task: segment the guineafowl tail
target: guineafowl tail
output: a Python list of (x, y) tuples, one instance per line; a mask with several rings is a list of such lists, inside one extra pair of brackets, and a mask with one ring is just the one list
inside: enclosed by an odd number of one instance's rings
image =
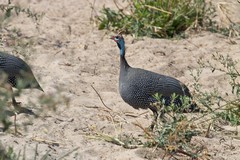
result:
[(44, 91), (34, 76), (32, 75), (31, 77), (32, 79), (30, 83), (28, 84), (30, 84), (29, 88), (34, 88), (40, 90), (44, 92)]
[(41, 90), (43, 93), (44, 91), (40, 85), (39, 86), (39, 82), (35, 88)]

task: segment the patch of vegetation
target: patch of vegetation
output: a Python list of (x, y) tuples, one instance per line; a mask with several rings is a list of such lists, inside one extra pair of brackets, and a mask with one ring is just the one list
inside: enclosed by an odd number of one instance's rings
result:
[(10, 147), (7, 149), (6, 150), (0, 142), (0, 160), (13, 160), (17, 159), (17, 155), (16, 154), (13, 150), (14, 149)]
[[(129, 135), (124, 133), (124, 137), (123, 135), (113, 136), (106, 134), (92, 131), (94, 134), (92, 138), (102, 139), (108, 142), (116, 144), (128, 149), (130, 149), (142, 147), (159, 148), (163, 150), (165, 154), (163, 155), (158, 155), (158, 158), (171, 157), (182, 157), (176, 155), (180, 155), (179, 154), (186, 157), (194, 159), (201, 158), (199, 159), (210, 158), (207, 152), (207, 148), (201, 144), (196, 142), (192, 143), (192, 138), (198, 135), (202, 135), (204, 131), (199, 128), (197, 120), (194, 118), (189, 119), (189, 118), (186, 114), (179, 110), (176, 110), (176, 106), (173, 103), (169, 106), (164, 107), (164, 106), (160, 107), (159, 103), (155, 103), (154, 105), (159, 108), (159, 115), (162, 115), (162, 112), (164, 112), (163, 116), (159, 116), (156, 124), (153, 130), (146, 129), (142, 125), (138, 123), (133, 123), (142, 130), (145, 134), (143, 139)], [(186, 103), (183, 104), (183, 108), (189, 108), (189, 97), (182, 97)], [(159, 94), (154, 97), (158, 97), (160, 100)]]
[(237, 102), (233, 104), (228, 104), (224, 109), (224, 111), (217, 113), (216, 112), (216, 117), (218, 117), (225, 121), (225, 122), (229, 122), (230, 124), (235, 126), (240, 125), (240, 102)]
[(99, 23), (99, 29), (107, 29), (113, 31), (121, 31), (127, 34), (132, 34), (136, 36), (145, 36), (161, 38), (163, 37), (166, 38), (181, 34), (185, 31), (191, 28), (197, 29), (199, 25), (202, 26), (206, 10), (205, 8), (206, 6), (204, 0), (158, 0), (154, 1), (150, 0), (136, 0), (132, 1), (128, 1), (127, 7), (123, 8), (119, 7), (116, 3), (118, 10), (116, 11), (109, 8), (102, 8), (102, 15), (98, 17)]
[(196, 147), (192, 144), (190, 143), (193, 136), (199, 135), (199, 131), (195, 130), (191, 128), (193, 124), (188, 122), (187, 118), (181, 114), (182, 118), (183, 119), (176, 119), (176, 117), (173, 117), (175, 120), (171, 122), (165, 122), (161, 125), (157, 126), (153, 135), (151, 139), (148, 140), (145, 144), (145, 146), (150, 147), (156, 147), (161, 148), (166, 151), (166, 154), (175, 155), (173, 154), (180, 153), (184, 153), (188, 156), (192, 158), (197, 158), (199, 157), (198, 152), (200, 152), (200, 148)]
[[(22, 8), (21, 6), (13, 4), (11, 1), (12, 0), (8, 0), (8, 3), (6, 4), (0, 4), (0, 10), (2, 11), (3, 15), (4, 16), (0, 19), (5, 20), (9, 18), (14, 15), (13, 14), (14, 12), (17, 16), (18, 15), (22, 13), (28, 15), (26, 16), (32, 18), (35, 22), (39, 21), (43, 16), (44, 14), (42, 13), (40, 14), (32, 11), (31, 9), (27, 8)], [(0, 22), (2, 23), (4, 21)]]
[[(222, 135), (227, 134), (227, 136), (236, 137), (237, 132), (224, 130), (223, 125), (228, 125), (230, 124), (236, 126), (240, 124), (240, 103), (239, 99), (240, 93), (240, 85), (238, 80), (240, 75), (237, 69), (238, 61), (235, 60), (228, 55), (223, 55), (216, 53), (212, 55), (212, 59), (205, 62), (201, 58), (199, 61), (200, 68), (195, 71), (191, 71), (192, 76), (195, 81), (193, 85), (195, 93), (194, 94), (194, 99), (202, 111), (195, 114), (187, 114), (182, 112), (189, 107), (189, 97), (181, 97), (184, 106), (177, 110), (174, 104), (175, 95), (172, 96), (171, 106), (159, 105), (164, 103), (161, 97), (158, 93), (154, 97), (159, 101), (153, 105), (157, 107), (159, 112), (159, 116), (153, 131), (146, 129), (140, 124), (134, 123), (137, 127), (141, 128), (144, 133), (144, 138), (134, 137), (131, 135), (125, 135), (124, 139), (120, 136), (113, 136), (95, 132), (95, 136), (100, 139), (128, 148), (147, 147), (164, 150), (164, 155), (158, 155), (163, 159), (166, 157), (173, 157), (177, 159), (179, 158), (186, 157), (193, 159), (211, 159), (210, 155), (206, 146), (200, 142), (192, 139), (197, 136), (210, 137), (210, 135), (218, 133)], [(222, 72), (232, 89), (230, 93), (220, 94), (217, 88), (215, 88), (211, 91), (203, 91), (200, 82), (202, 71), (204, 69), (209, 69), (213, 72)], [(225, 95), (231, 95), (231, 98)]]
[[(18, 15), (22, 13), (27, 15), (28, 17), (33, 18), (36, 22), (42, 16), (38, 15), (40, 14), (34, 13), (29, 9), (25, 9), (19, 6), (12, 3), (11, 0), (8, 0), (8, 4), (0, 4), (0, 21), (1, 19), (0, 26), (0, 45), (5, 47), (3, 48), (10, 47), (15, 49), (19, 54), (19, 52), (24, 53), (21, 55), (26, 55), (27, 53), (26, 49), (28, 52), (31, 48), (32, 41), (26, 38), (23, 38), (23, 36), (20, 30), (15, 28), (10, 30), (6, 27), (9, 22), (8, 20), (15, 15)], [(8, 101), (12, 99), (11, 91), (5, 88), (6, 84), (6, 76), (4, 73), (0, 73), (1, 74), (0, 85), (1, 86), (0, 91), (0, 122), (2, 122), (3, 126), (3, 131), (5, 131), (10, 127), (12, 123), (8, 121), (8, 117), (11, 116), (15, 115), (15, 111), (14, 111), (9, 108), (11, 105)], [(13, 94), (19, 95), (21, 92), (21, 90), (18, 91)]]
[[(18, 160), (20, 159), (25, 160), (26, 158), (26, 146), (24, 146), (23, 150), (20, 150), (17, 155), (16, 153), (12, 147), (8, 147), (7, 150), (5, 146), (4, 148), (0, 140), (0, 160)], [(40, 160), (48, 160), (52, 157), (50, 156), (49, 155), (50, 150), (46, 151), (42, 156), (39, 156), (38, 145), (39, 144), (36, 144), (35, 153), (31, 156), (35, 156), (34, 157), (33, 159), (35, 160), (39, 159)], [(78, 150), (80, 148), (78, 147), (77, 147), (73, 149), (65, 153), (65, 154), (58, 158), (59, 159), (65, 159), (69, 157), (73, 152)]]
[(220, 118), (228, 122), (233, 125), (239, 125), (240, 123), (240, 113), (239, 115), (240, 107), (240, 103), (239, 99), (240, 95), (240, 84), (239, 82), (240, 74), (238, 70), (237, 66), (239, 62), (227, 54), (228, 55), (224, 55), (217, 53), (213, 54), (212, 55), (211, 62), (209, 59), (207, 62), (203, 62), (203, 60), (199, 60), (199, 65), (200, 63), (201, 68), (207, 68), (214, 72), (218, 71), (218, 72), (222, 73), (226, 76), (226, 80), (231, 87), (231, 91), (230, 93), (226, 92), (225, 95), (231, 95), (231, 97), (226, 98), (221, 94), (219, 93), (217, 88), (215, 88), (213, 92), (206, 94), (206, 92), (204, 93), (200, 90), (195, 88), (198, 93), (198, 97), (203, 97), (203, 99), (201, 102), (205, 101), (206, 102), (201, 104), (205, 105), (207, 101), (208, 102), (207, 106), (211, 106), (215, 104), (218, 106), (213, 110), (211, 110), (216, 116), (216, 118)]
[[(173, 105), (166, 107), (162, 107), (158, 106), (160, 116), (163, 112), (168, 119), (161, 123), (163, 117), (158, 117), (158, 123), (152, 132), (141, 126), (141, 124), (134, 124), (143, 130), (145, 134), (144, 140), (128, 135), (126, 139), (121, 139), (121, 136), (113, 136), (100, 133), (95, 133), (96, 137), (121, 146), (126, 148), (147, 147), (159, 148), (164, 149), (165, 153), (173, 157), (180, 154), (192, 159), (210, 159), (209, 155), (207, 151), (207, 147), (200, 143), (192, 141), (192, 137), (199, 136), (209, 137), (212, 130), (215, 134), (220, 131), (223, 135), (221, 125), (230, 124), (235, 126), (240, 124), (240, 105), (239, 101), (240, 87), (239, 80), (240, 76), (237, 65), (239, 63), (228, 55), (221, 55), (216, 53), (206, 62), (201, 59), (198, 61), (200, 68), (191, 72), (194, 82), (194, 99), (201, 108), (202, 112), (190, 116), (181, 112)], [(190, 1), (186, 0), (180, 1), (155, 0), (157, 1), (145, 0), (136, 0), (132, 1), (124, 1), (124, 7), (116, 3), (117, 10), (103, 7), (101, 16), (97, 16), (99, 24), (99, 29), (105, 29), (116, 32), (122, 32), (136, 36), (145, 36), (161, 38), (167, 38), (183, 34), (190, 29), (195, 30), (204, 29), (212, 32), (216, 32), (228, 36), (239, 35), (239, 26), (234, 24), (227, 28), (220, 28), (217, 23), (213, 19), (215, 11), (211, 4), (206, 4), (205, 0), (196, 0)], [(203, 69), (209, 69), (213, 72), (221, 72), (226, 78), (226, 80), (232, 88), (231, 93), (220, 93), (218, 88), (215, 88), (211, 91), (204, 91), (200, 82), (201, 76)], [(162, 105), (160, 95), (154, 95), (159, 101)], [(183, 100), (190, 101), (183, 97)], [(185, 103), (182, 105), (188, 107)], [(160, 158), (164, 159), (164, 156)]]
[[(32, 116), (27, 116), (29, 121), (28, 123), (17, 124), (16, 128), (20, 131), (24, 129), (27, 131), (27, 125), (31, 124), (33, 119), (39, 117), (39, 115), (44, 116), (50, 112), (48, 111), (57, 111), (57, 107), (60, 105), (68, 107), (69, 99), (63, 94), (61, 89), (57, 88), (54, 92), (50, 93), (44, 93), (39, 92), (40, 96), (33, 100), (29, 98), (27, 102), (22, 102), (19, 108), (24, 110), (20, 111), (14, 107), (11, 100), (13, 94), (14, 94), (16, 99), (18, 100), (18, 96), (22, 94), (21, 86), (16, 90), (14, 89), (13, 93), (5, 87), (7, 83), (6, 82), (6, 76), (4, 73), (0, 73), (0, 108), (0, 114), (1, 132), (9, 133), (13, 133), (18, 134), (12, 130), (13, 126), (13, 117), (17, 114), (24, 113), (29, 114)], [(10, 0), (8, 0), (8, 4), (0, 4), (0, 45), (3, 51), (9, 47), (14, 54), (18, 56), (19, 54), (23, 56), (25, 60), (28, 59), (33, 50), (32, 45), (34, 44), (34, 40), (30, 37), (28, 37), (22, 33), (20, 29), (14, 27), (14, 28), (9, 29), (9, 26), (11, 26), (11, 22), (15, 19), (12, 18), (20, 15), (21, 14), (28, 16), (25, 18), (30, 18), (37, 26), (43, 15), (43, 13), (37, 13), (28, 8), (24, 8), (19, 4), (15, 4)], [(20, 155), (24, 160), (25, 158), (25, 149), (21, 155), (20, 154), (20, 151), (18, 155), (14, 152), (13, 148), (6, 148), (6, 144), (0, 145), (0, 159), (19, 159)], [(48, 159), (48, 152), (40, 159)], [(28, 107), (34, 108), (34, 112)], [(23, 111), (30, 111), (32, 113), (27, 113)], [(37, 151), (35, 156), (37, 156)]]
[(15, 27), (10, 29), (7, 27), (10, 22), (12, 17), (21, 15), (25, 15), (33, 21), (33, 22), (36, 26), (37, 29), (39, 24), (39, 23), (42, 18), (44, 15), (44, 13), (38, 13), (33, 11), (29, 8), (25, 8), (21, 6), (19, 5), (21, 4), (15, 4), (10, 0), (8, 0), (8, 4), (0, 4), (0, 46), (1, 46), (5, 49), (6, 47), (10, 47), (14, 49), (12, 50), (18, 54), (23, 55), (26, 59), (29, 57), (29, 53), (33, 51), (32, 46), (34, 42), (33, 37), (28, 37), (24, 35), (23, 34), (20, 29), (16, 28)]
[[(199, 109), (197, 105), (194, 105), (195, 109), (191, 105), (192, 103), (190, 98), (185, 96), (179, 97), (175, 95), (172, 95), (171, 102), (169, 106), (165, 106), (163, 100), (160, 95), (157, 94), (154, 96), (159, 102), (152, 104), (159, 109), (158, 110), (159, 117), (157, 118), (157, 122), (151, 135), (145, 143), (145, 146), (150, 147), (156, 147), (160, 148), (164, 150), (167, 155), (173, 156), (177, 154), (181, 154), (189, 157), (190, 158), (201, 158), (209, 156), (204, 153), (205, 147), (199, 144), (200, 145), (193, 144), (191, 143), (192, 137), (203, 134), (202, 132), (197, 126), (197, 121), (193, 118), (189, 118), (186, 113), (190, 110), (193, 111), (198, 111)], [(176, 104), (180, 97), (181, 101), (181, 107), (177, 107)]]
[[(239, 36), (240, 30), (240, 25), (231, 21), (228, 17), (228, 10), (222, 10), (222, 6), (217, 6), (225, 16), (223, 16), (227, 18), (224, 21), (230, 22), (228, 27), (223, 27), (217, 23), (214, 18), (216, 15), (216, 8), (211, 2), (205, 2), (205, 0), (154, 0), (156, 1), (148, 0), (140, 0), (126, 1), (122, 0), (122, 2), (115, 1), (116, 10), (109, 8), (104, 7), (101, 11), (101, 15), (97, 16), (98, 27), (100, 30), (105, 29), (115, 32), (122, 32), (126, 34), (130, 34), (137, 37), (146, 36), (156, 38), (170, 38), (176, 36), (185, 37), (187, 36), (186, 31), (192, 31), (207, 30), (211, 32), (220, 33), (226, 36), (232, 37)], [(125, 7), (119, 4), (123, 3)], [(91, 4), (94, 10), (94, 4)], [(93, 20), (92, 16), (90, 20)]]

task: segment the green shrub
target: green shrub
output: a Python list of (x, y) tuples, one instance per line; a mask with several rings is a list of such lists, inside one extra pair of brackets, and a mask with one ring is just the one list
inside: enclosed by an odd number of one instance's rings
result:
[(42, 16), (45, 14), (41, 13), (41, 14), (33, 12), (33, 11), (28, 8), (22, 8), (21, 6), (13, 4), (11, 1), (12, 0), (8, 0), (8, 3), (6, 4), (0, 4), (0, 11), (4, 14), (4, 18), (3, 18), (4, 20), (12, 16), (14, 12), (17, 16), (18, 15), (21, 13), (25, 14), (29, 17), (36, 21), (37, 21), (42, 18)]
[[(239, 99), (240, 93), (240, 84), (238, 80), (240, 78), (240, 74), (237, 66), (239, 62), (231, 57), (230, 55), (224, 55), (217, 53), (213, 54), (211, 60), (207, 60), (207, 62), (203, 62), (203, 60), (199, 60), (199, 62), (201, 69), (206, 68), (210, 69), (213, 72), (218, 71), (224, 74), (225, 76), (226, 81), (231, 88), (231, 92), (226, 92), (225, 95), (231, 95), (231, 97), (226, 98), (226, 97), (220, 94), (217, 88), (214, 89), (214, 91), (208, 92), (202, 92), (201, 90), (201, 86), (198, 82), (194, 84), (195, 91), (197, 92), (198, 101), (204, 106), (211, 110), (209, 111), (214, 114), (215, 118), (219, 118), (233, 125), (239, 125), (240, 123), (240, 113), (239, 115), (240, 107), (240, 103)], [(200, 77), (201, 71), (193, 78), (198, 81), (198, 77)], [(212, 109), (211, 108), (214, 104), (218, 104), (216, 108)]]
[(240, 125), (240, 106), (239, 102), (238, 102), (237, 106), (233, 105), (228, 105), (225, 109), (224, 111), (217, 113), (216, 112), (216, 116), (221, 118), (221, 119), (230, 123), (232, 125), (236, 125), (234, 126)]
[(8, 149), (4, 148), (2, 144), (1, 143), (0, 141), (0, 160), (13, 160), (17, 159), (17, 156), (15, 152), (14, 154), (13, 148), (9, 147)]
[(128, 34), (133, 34), (136, 36), (163, 37), (172, 37), (177, 34), (181, 34), (189, 28), (197, 27), (202, 24), (205, 11), (205, 4), (204, 0), (149, 0), (135, 0), (129, 3), (127, 9), (119, 9), (117, 12), (109, 8), (103, 8), (101, 12), (102, 12), (102, 16), (98, 17), (100, 22), (99, 29), (107, 29), (113, 31), (122, 31)]

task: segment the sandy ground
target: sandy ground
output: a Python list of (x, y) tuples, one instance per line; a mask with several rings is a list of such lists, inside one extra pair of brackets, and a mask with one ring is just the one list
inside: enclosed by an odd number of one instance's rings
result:
[[(96, 13), (91, 10), (91, 1), (77, 0), (20, 0), (21, 7), (31, 8), (35, 12), (44, 14), (38, 25), (24, 15), (13, 16), (6, 25), (6, 29), (19, 29), (21, 41), (32, 40), (31, 49), (11, 48), (10, 42), (2, 44), (1, 49), (10, 52), (17, 50), (31, 66), (45, 93), (34, 90), (26, 90), (18, 99), (24, 106), (31, 97), (32, 101), (42, 94), (54, 94), (57, 87), (61, 88), (62, 94), (70, 99), (69, 107), (63, 104), (57, 106), (57, 112), (48, 111), (37, 118), (24, 114), (17, 115), (19, 129), (23, 133), (22, 137), (11, 134), (13, 127), (8, 133), (1, 133), (0, 140), (4, 146), (12, 146), (17, 154), (20, 150), (22, 155), (25, 147), (26, 159), (33, 159), (37, 145), (37, 160), (47, 153), (49, 159), (58, 159), (72, 151), (74, 151), (64, 159), (137, 159), (161, 159), (162, 153), (154, 153), (152, 148), (127, 149), (101, 140), (92, 139), (87, 135), (92, 132), (100, 132), (112, 135), (128, 134), (140, 137), (144, 134), (142, 130), (131, 123), (140, 123), (146, 127), (150, 125), (152, 116), (149, 110), (135, 110), (124, 102), (118, 92), (119, 56), (119, 51), (115, 43), (108, 38), (114, 34), (98, 30), (94, 24), (90, 22), (90, 18)], [(210, 60), (213, 53), (229, 54), (235, 58), (240, 60), (240, 39), (234, 38), (230, 40), (222, 35), (208, 32), (202, 32), (191, 35), (188, 39), (174, 40), (144, 38), (136, 41), (132, 36), (125, 36), (127, 48), (127, 59), (130, 65), (175, 77), (185, 83), (192, 90), (193, 79), (190, 75), (189, 67), (194, 70), (198, 69), (197, 59)], [(194, 138), (207, 146), (212, 159), (222, 159), (235, 160), (239, 159), (240, 141), (226, 136), (213, 134), (212, 138), (198, 137)], [(217, 72), (212, 74), (210, 70), (205, 69), (201, 76), (201, 82), (204, 90), (210, 90), (217, 87), (223, 94), (231, 89), (226, 82), (226, 77), (221, 73)], [(114, 3), (106, 0), (97, 0), (95, 7), (97, 12), (104, 6), (114, 7)], [(92, 86), (97, 90), (106, 105), (111, 111), (104, 106)], [(40, 109), (29, 105), (27, 107), (35, 111)], [(27, 123), (27, 131), (21, 126)], [(36, 107), (42, 107), (38, 103)], [(56, 146), (53, 142), (59, 143)], [(7, 3), (2, 0), (1, 3)]]

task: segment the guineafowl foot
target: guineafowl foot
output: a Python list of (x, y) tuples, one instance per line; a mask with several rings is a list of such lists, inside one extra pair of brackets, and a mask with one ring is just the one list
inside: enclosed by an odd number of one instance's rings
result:
[(21, 102), (14, 102), (14, 105), (19, 106), (21, 105)]
[(15, 108), (17, 108), (21, 106), (21, 102), (17, 102), (13, 96), (12, 98), (12, 103)]
[(22, 107), (21, 106), (21, 102), (17, 102), (13, 96), (12, 101), (12, 103), (14, 107), (18, 114), (19, 113), (24, 113), (32, 115), (34, 115), (34, 112), (32, 110)]
[(154, 120), (148, 128), (150, 131), (153, 131), (156, 125), (156, 122)]
[(18, 107), (14, 107), (18, 114), (23, 113), (30, 114), (31, 115), (35, 115), (33, 111), (30, 109), (19, 106)]

